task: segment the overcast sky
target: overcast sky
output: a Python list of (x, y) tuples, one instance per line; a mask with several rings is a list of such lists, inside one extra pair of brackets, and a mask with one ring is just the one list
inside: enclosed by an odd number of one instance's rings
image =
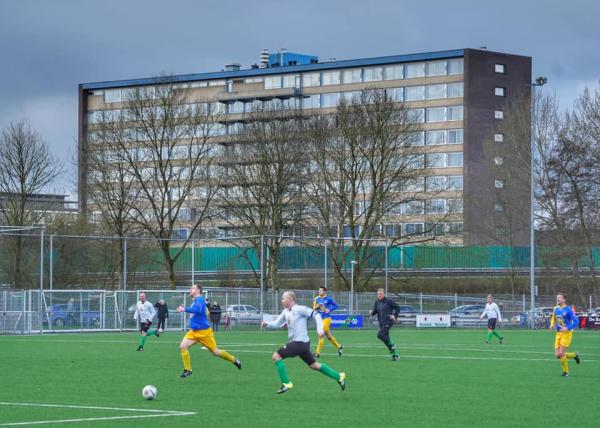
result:
[(69, 0), (0, 0), (0, 129), (11, 122), (26, 119), (43, 135), (55, 156), (66, 164), (67, 174), (51, 191), (74, 194), (75, 167), (69, 163), (76, 151), (77, 125), (77, 87), (78, 83), (153, 76), (162, 73), (184, 74), (220, 70), (228, 61), (240, 62), (244, 68), (257, 61), (263, 47), (274, 51), (283, 46), (291, 51), (317, 55), (324, 60), (331, 58), (346, 59), (486, 46), (491, 50), (533, 56), (534, 75), (546, 75), (550, 81), (543, 90), (557, 94), (563, 106), (570, 105), (582, 88), (596, 86), (600, 77), (600, 31), (598, 25), (600, 2), (593, 0), (497, 0), (410, 0), (295, 0), (214, 1), (190, 0), (109, 0), (95, 1)]

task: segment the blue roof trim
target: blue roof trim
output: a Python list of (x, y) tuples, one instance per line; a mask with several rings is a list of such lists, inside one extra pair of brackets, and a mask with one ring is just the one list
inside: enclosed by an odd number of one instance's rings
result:
[[(187, 82), (220, 79), (230, 79), (278, 74), (323, 70), (341, 68), (346, 68), (375, 65), (382, 65), (401, 62), (410, 62), (452, 58), (464, 56), (464, 49), (412, 54), (368, 58), (336, 61), (314, 64), (258, 69), (246, 69), (235, 71), (226, 71), (179, 75), (172, 76), (172, 82)], [(83, 90), (104, 89), (159, 84), (164, 77), (147, 78), (87, 83), (79, 85)]]

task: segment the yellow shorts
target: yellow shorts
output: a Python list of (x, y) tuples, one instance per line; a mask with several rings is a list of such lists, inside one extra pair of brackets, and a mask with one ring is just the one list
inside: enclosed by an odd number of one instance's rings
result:
[(557, 332), (555, 338), (555, 349), (556, 349), (562, 346), (563, 347), (568, 348), (571, 344), (573, 336), (573, 331), (568, 331), (566, 332)]
[(330, 317), (329, 317), (322, 320), (323, 328), (324, 332), (326, 332), (330, 331), (331, 319)]
[(189, 330), (186, 334), (184, 339), (191, 340), (204, 346), (212, 352), (217, 348), (217, 346), (212, 328), (201, 330)]

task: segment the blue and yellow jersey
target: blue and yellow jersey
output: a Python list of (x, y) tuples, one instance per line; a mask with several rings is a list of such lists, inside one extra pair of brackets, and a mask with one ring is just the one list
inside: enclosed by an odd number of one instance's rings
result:
[(578, 327), (579, 322), (577, 317), (573, 311), (570, 306), (558, 306), (557, 304), (554, 308), (552, 313), (550, 327), (555, 327), (558, 332), (561, 327), (565, 327), (570, 331)]
[[(317, 296), (314, 300), (313, 305), (313, 309), (317, 311), (321, 316), (322, 319), (329, 318), (331, 314), (330, 312), (337, 309), (337, 305), (335, 301), (331, 297), (327, 296), (323, 297)], [(324, 309), (328, 309), (329, 313), (325, 313)]]
[(189, 321), (190, 329), (195, 330), (204, 330), (210, 328), (210, 324), (207, 318), (207, 308), (205, 300), (203, 296), (197, 296), (194, 300), (191, 306), (185, 308), (185, 312), (193, 314)]

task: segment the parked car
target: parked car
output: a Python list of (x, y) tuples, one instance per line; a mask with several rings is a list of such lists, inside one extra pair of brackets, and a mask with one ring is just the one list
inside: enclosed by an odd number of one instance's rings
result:
[(238, 323), (243, 324), (260, 324), (263, 318), (263, 313), (257, 308), (251, 305), (228, 305), (225, 311), (229, 318), (231, 323), (234, 324)]
[(74, 304), (72, 313), (68, 314), (68, 304), (64, 304), (53, 304), (48, 311), (48, 319), (51, 325), (57, 327), (66, 327), (73, 326), (87, 328), (98, 326), (100, 323), (100, 311), (89, 309), (85, 304), (81, 310), (79, 304)]
[(474, 305), (464, 305), (456, 307), (448, 312), (448, 314), (454, 317), (479, 317), (483, 312), (485, 308), (485, 305), (476, 304)]

